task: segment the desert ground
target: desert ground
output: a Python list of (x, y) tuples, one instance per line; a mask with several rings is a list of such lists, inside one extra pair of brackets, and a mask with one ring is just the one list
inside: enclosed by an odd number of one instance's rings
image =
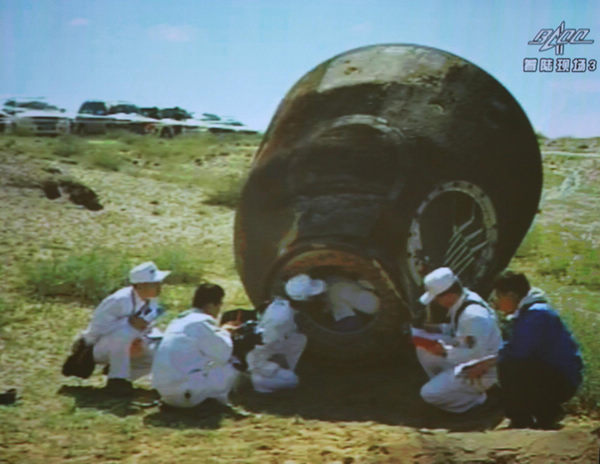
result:
[[(0, 407), (0, 463), (288, 463), (402, 463), (421, 464), (472, 463), (597, 463), (599, 458), (600, 340), (598, 336), (600, 299), (600, 216), (600, 139), (539, 139), (544, 162), (544, 190), (539, 214), (510, 267), (527, 272), (535, 285), (545, 288), (580, 342), (587, 367), (585, 385), (568, 406), (561, 430), (511, 430), (498, 407), (454, 415), (433, 410), (419, 399), (419, 388), (426, 378), (410, 352), (390, 364), (376, 368), (353, 367), (323, 368), (304, 358), (299, 367), (301, 383), (297, 390), (268, 395), (253, 392), (244, 379), (232, 396), (233, 411), (210, 403), (182, 412), (165, 411), (155, 404), (148, 380), (138, 381), (132, 402), (107, 397), (101, 389), (106, 381), (99, 367), (89, 380), (62, 377), (60, 367), (76, 334), (86, 326), (95, 304), (117, 286), (130, 265), (151, 258), (162, 268), (173, 269), (172, 279), (164, 287), (162, 299), (169, 313), (158, 325), (164, 327), (171, 318), (188, 307), (195, 283), (205, 279), (221, 284), (227, 291), (224, 309), (251, 307), (235, 270), (231, 236), (237, 195), (260, 139), (260, 135), (198, 134), (167, 140), (121, 133), (107, 136), (47, 138), (11, 135), (0, 135), (0, 392), (14, 386), (18, 393), (17, 403)], [(69, 188), (76, 184), (92, 189), (102, 209), (88, 209)], [(57, 186), (60, 196), (50, 200), (47, 186)]]

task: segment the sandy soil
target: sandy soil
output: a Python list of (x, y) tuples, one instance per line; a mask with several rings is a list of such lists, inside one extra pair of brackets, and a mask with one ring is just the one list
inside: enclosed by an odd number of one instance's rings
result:
[[(598, 440), (600, 423), (585, 417), (566, 416), (562, 429), (554, 431), (510, 430), (498, 406), (481, 408), (459, 416), (440, 412), (422, 402), (417, 393), (426, 377), (410, 356), (392, 365), (373, 370), (320, 368), (304, 359), (299, 368), (302, 382), (298, 390), (267, 396), (252, 392), (246, 381), (232, 397), (234, 403), (250, 412), (253, 416), (223, 422), (202, 416), (202, 410), (173, 414), (153, 406), (137, 410), (145, 428), (184, 435), (197, 427), (219, 429), (220, 434), (210, 442), (215, 456), (222, 455), (222, 462), (326, 463), (400, 463), (423, 464), (469, 463), (540, 464), (568, 462), (586, 464), (599, 463)], [(4, 277), (0, 289), (5, 293), (15, 292), (17, 266), (24, 260), (47, 256), (55, 251), (85, 249), (98, 244), (120, 247), (138, 247), (142, 244), (164, 241), (194, 243), (200, 248), (223, 252), (223, 262), (213, 268), (214, 277), (228, 287), (240, 303), (244, 301), (242, 286), (231, 275), (232, 264), (230, 239), (234, 212), (226, 208), (206, 208), (202, 203), (202, 188), (184, 188), (139, 176), (82, 169), (78, 166), (31, 160), (26, 156), (9, 156), (5, 153), (0, 160), (0, 253)], [(104, 207), (103, 211), (91, 212), (69, 202), (65, 197), (50, 202), (39, 188), (39, 179), (47, 177), (50, 164), (96, 190)], [(139, 445), (115, 459), (96, 458), (94, 462), (181, 462), (179, 458), (191, 461), (200, 443), (190, 443), (175, 450), (165, 450), (160, 435), (140, 433), (130, 438)], [(19, 438), (18, 431), (5, 434), (0, 445), (0, 462), (44, 462), (44, 452)], [(97, 378), (90, 383), (63, 380), (65, 385), (54, 398), (72, 398), (76, 407), (106, 410), (105, 399), (95, 395)], [(71, 438), (49, 431), (53, 443), (67, 443)], [(568, 182), (550, 193), (554, 195), (563, 194), (573, 187)], [(252, 452), (238, 450), (237, 440), (251, 447)], [(71, 462), (92, 462), (84, 458)], [(162, 212), (153, 215), (158, 205)], [(22, 422), (23, 428), (35, 427)], [(578, 182), (574, 173), (570, 182)]]

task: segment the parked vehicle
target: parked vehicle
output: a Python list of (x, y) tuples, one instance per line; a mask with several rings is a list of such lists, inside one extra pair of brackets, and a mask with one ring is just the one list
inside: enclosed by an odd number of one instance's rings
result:
[(99, 133), (105, 133), (107, 130), (111, 122), (114, 122), (114, 119), (108, 116), (108, 108), (105, 102), (99, 101), (86, 101), (80, 107), (73, 123), (73, 132), (80, 134)]
[(170, 119), (178, 121), (184, 121), (193, 118), (193, 115), (186, 110), (178, 107), (166, 108), (161, 109), (157, 107), (151, 107), (147, 108), (140, 108), (143, 115), (156, 119)]
[(168, 108), (150, 107), (141, 108), (131, 103), (124, 101), (87, 100), (81, 105), (72, 123), (72, 132), (79, 134), (103, 134), (112, 129), (122, 129), (141, 134), (155, 134), (163, 137), (170, 138), (186, 132), (205, 131), (216, 133), (230, 132), (253, 133), (258, 132), (230, 117), (222, 117), (212, 113), (202, 113), (199, 118), (195, 118), (193, 113), (177, 106)]
[(11, 129), (12, 125), (12, 118), (9, 114), (5, 112), (0, 110), (0, 134), (7, 133)]
[(197, 125), (192, 122), (192, 114), (183, 109), (178, 107), (168, 108), (149, 107), (147, 108), (141, 108), (141, 112), (143, 115), (157, 120), (154, 132), (161, 137), (170, 138), (188, 131), (197, 129)]
[(192, 113), (179, 107), (167, 108), (150, 107), (146, 108), (141, 108), (141, 113), (146, 116), (157, 120), (154, 132), (162, 137), (172, 137), (186, 132), (203, 131), (208, 131), (214, 133), (238, 132), (245, 133), (256, 133), (256, 130), (251, 129), (235, 119), (226, 116), (222, 117), (212, 113), (202, 113), (199, 118), (195, 118)]
[(13, 130), (26, 132), (38, 135), (58, 135), (70, 133), (71, 119), (65, 113), (65, 109), (61, 109), (38, 98), (34, 99), (24, 98), (11, 98), (4, 101), (2, 109), (4, 113), (10, 114), (10, 129)]
[(210, 132), (215, 133), (239, 132), (242, 133), (256, 133), (257, 131), (228, 116), (224, 116), (222, 117), (212, 113), (202, 113), (201, 117), (195, 120), (199, 126), (204, 128)]
[(108, 129), (120, 129), (129, 130), (141, 134), (153, 133), (158, 120), (143, 115), (139, 107), (128, 102), (119, 101), (115, 102), (108, 102), (97, 100), (91, 100), (83, 103), (79, 109), (74, 122), (74, 132), (80, 134), (106, 133)]

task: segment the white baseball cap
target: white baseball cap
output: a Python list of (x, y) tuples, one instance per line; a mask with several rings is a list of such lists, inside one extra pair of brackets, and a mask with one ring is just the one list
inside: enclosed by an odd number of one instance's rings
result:
[(437, 296), (449, 289), (453, 284), (457, 282), (457, 278), (449, 267), (441, 267), (426, 275), (424, 279), (424, 285), (427, 291), (420, 297), (420, 302), (425, 305), (431, 303), (434, 299)]
[(172, 271), (162, 271), (158, 269), (155, 263), (151, 262), (145, 262), (135, 267), (131, 270), (129, 275), (129, 279), (132, 284), (139, 283), (153, 283), (162, 282)]
[(326, 288), (326, 285), (324, 281), (319, 279), (311, 279), (307, 274), (300, 274), (291, 278), (286, 282), (285, 287), (286, 292), (291, 299), (299, 301), (303, 301), (307, 300), (311, 297), (318, 295), (324, 292)]

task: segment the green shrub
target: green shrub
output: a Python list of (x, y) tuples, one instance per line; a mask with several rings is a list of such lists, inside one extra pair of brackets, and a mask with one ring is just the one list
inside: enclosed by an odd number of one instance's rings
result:
[(59, 137), (53, 151), (54, 154), (58, 156), (67, 158), (79, 156), (83, 155), (85, 151), (85, 142), (79, 137), (71, 135), (64, 135)]
[(141, 158), (147, 160), (152, 161), (161, 160), (167, 157), (171, 157), (173, 154), (173, 144), (171, 140), (167, 141), (152, 135), (148, 135), (144, 136), (138, 136), (138, 138), (131, 141), (130, 145), (133, 150), (138, 153)]
[(205, 182), (204, 185), (207, 191), (206, 198), (204, 201), (205, 204), (219, 206), (224, 206), (230, 208), (236, 208), (241, 197), (241, 193), (245, 180), (245, 176), (238, 176), (230, 175), (222, 177), (215, 176)]
[(121, 129), (115, 129), (109, 131), (105, 137), (109, 140), (116, 140), (125, 143), (129, 145), (133, 145), (134, 144), (144, 137), (144, 136), (132, 132), (127, 130)]
[(96, 304), (109, 294), (127, 283), (127, 274), (130, 267), (129, 263), (123, 256), (107, 251), (94, 251), (60, 258), (54, 258), (43, 260), (24, 266), (23, 272), (26, 286), (32, 294), (40, 298), (53, 297), (60, 297), (73, 298), (87, 303)]
[(108, 149), (97, 149), (92, 152), (88, 155), (87, 160), (91, 166), (100, 168), (105, 170), (112, 171), (119, 171), (124, 162), (123, 158), (117, 154), (109, 147)]
[(160, 269), (170, 270), (171, 272), (166, 281), (171, 284), (196, 284), (204, 280), (203, 276), (205, 263), (193, 251), (183, 246), (173, 245), (159, 248), (153, 260)]

